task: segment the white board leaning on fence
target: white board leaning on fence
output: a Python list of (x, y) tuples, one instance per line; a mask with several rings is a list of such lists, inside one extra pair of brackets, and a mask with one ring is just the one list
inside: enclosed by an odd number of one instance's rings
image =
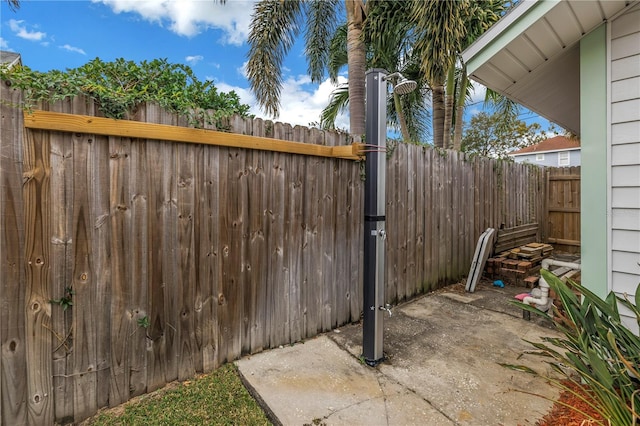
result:
[(466, 283), (466, 292), (474, 292), (477, 283), (482, 275), (482, 271), (484, 270), (484, 266), (488, 258), (494, 241), (495, 229), (493, 228), (488, 228), (479, 237), (478, 241)]

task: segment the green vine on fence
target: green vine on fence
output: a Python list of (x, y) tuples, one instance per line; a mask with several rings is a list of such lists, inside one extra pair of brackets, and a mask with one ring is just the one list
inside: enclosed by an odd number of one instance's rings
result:
[(54, 102), (73, 98), (81, 94), (95, 102), (98, 107), (106, 117), (120, 119), (129, 118), (141, 103), (156, 103), (161, 107), (171, 112), (187, 117), (191, 125), (202, 128), (206, 123), (222, 127), (225, 119), (237, 114), (243, 117), (250, 117), (248, 105), (241, 103), (238, 95), (233, 91), (226, 93), (218, 91), (212, 81), (200, 81), (189, 66), (169, 63), (166, 59), (157, 59), (138, 63), (120, 58), (112, 62), (105, 62), (97, 58), (82, 66), (64, 71), (54, 70), (46, 72), (35, 71), (26, 66), (15, 66), (10, 68), (5, 65), (0, 65), (0, 78), (16, 88), (23, 90), (23, 104), (18, 106), (30, 111), (40, 102)]
[(63, 309), (64, 312), (69, 308), (73, 306), (73, 298), (75, 291), (70, 287), (65, 287), (64, 294), (61, 298), (57, 299), (51, 299), (49, 303), (60, 305)]

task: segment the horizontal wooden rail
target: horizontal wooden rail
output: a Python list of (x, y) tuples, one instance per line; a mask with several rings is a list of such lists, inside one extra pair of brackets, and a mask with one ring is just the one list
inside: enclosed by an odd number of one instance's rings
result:
[(573, 213), (580, 213), (581, 211), (580, 207), (553, 207), (548, 209), (548, 212)]
[(580, 175), (550, 175), (549, 178), (550, 181), (556, 181), (575, 180), (579, 180), (581, 179)]
[(547, 242), (553, 244), (558, 244), (574, 246), (581, 246), (581, 242), (576, 240), (572, 240), (555, 238), (547, 238)]
[(24, 124), (26, 128), (114, 136), (193, 143), (249, 149), (353, 160), (361, 160), (363, 153), (363, 144), (357, 144), (343, 146), (328, 146), (287, 141), (269, 138), (252, 136), (208, 130), (142, 122), (54, 112), (35, 110), (24, 114)]

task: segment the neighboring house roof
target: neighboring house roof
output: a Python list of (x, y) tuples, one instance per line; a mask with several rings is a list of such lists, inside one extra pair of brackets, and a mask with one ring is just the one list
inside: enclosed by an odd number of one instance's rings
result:
[(550, 120), (579, 135), (580, 129), (580, 39), (634, 3), (627, 0), (565, 0), (561, 1), (521, 1), (467, 49), (461, 54), (471, 78), (514, 100)]
[(548, 152), (553, 152), (580, 149), (580, 141), (578, 140), (571, 139), (561, 136), (557, 136), (545, 140), (537, 144), (526, 147), (517, 151), (510, 152), (509, 155), (513, 156), (534, 154)]
[(3, 64), (8, 64), (9, 67), (11, 67), (21, 63), (21, 58), (20, 54), (12, 52), (0, 50), (0, 63)]

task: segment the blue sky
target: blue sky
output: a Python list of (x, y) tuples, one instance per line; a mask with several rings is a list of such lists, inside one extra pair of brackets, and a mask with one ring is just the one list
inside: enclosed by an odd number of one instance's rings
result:
[[(266, 117), (257, 107), (244, 74), (248, 46), (246, 42), (254, 1), (242, 0), (228, 0), (223, 6), (212, 0), (70, 0), (66, 1), (22, 0), (20, 8), (14, 12), (1, 0), (0, 5), (0, 49), (20, 53), (24, 64), (37, 71), (60, 70), (78, 67), (97, 57), (104, 61), (111, 61), (117, 58), (136, 61), (167, 58), (169, 62), (189, 64), (201, 80), (211, 79), (221, 92), (235, 90), (243, 102), (252, 106), (252, 113), (262, 117)], [(287, 57), (285, 63), (281, 113), (277, 120), (293, 124), (306, 125), (319, 120), (320, 111), (327, 105), (333, 87), (327, 79), (320, 84), (312, 84), (306, 74), (306, 64), (301, 43), (297, 43)], [(342, 115), (337, 123), (338, 127), (348, 128), (348, 118)], [(477, 88), (473, 103), (484, 97), (483, 88)], [(469, 114), (481, 110), (483, 105), (476, 103), (468, 109)], [(523, 114), (522, 119), (537, 120), (530, 114)]]
[[(254, 1), (228, 0), (224, 6), (210, 0), (188, 1), (138, 0), (98, 0), (56, 1), (23, 0), (19, 9), (13, 12), (4, 1), (0, 1), (0, 49), (20, 53), (24, 64), (37, 71), (60, 70), (78, 67), (97, 57), (104, 61), (111, 61), (119, 57), (136, 62), (166, 57), (171, 63), (182, 63), (190, 65), (201, 80), (212, 79), (219, 90), (227, 92), (235, 89), (242, 101), (252, 106), (252, 112), (259, 116), (265, 116), (256, 106), (243, 70), (248, 49), (246, 41)], [(326, 104), (334, 87), (327, 80), (321, 84), (312, 84), (306, 74), (306, 65), (301, 44), (296, 44), (285, 61), (285, 82), (282, 93), (282, 112), (277, 120), (294, 124), (306, 125), (319, 119), (319, 114)], [(348, 127), (348, 119), (343, 116), (337, 124), (341, 127)]]

